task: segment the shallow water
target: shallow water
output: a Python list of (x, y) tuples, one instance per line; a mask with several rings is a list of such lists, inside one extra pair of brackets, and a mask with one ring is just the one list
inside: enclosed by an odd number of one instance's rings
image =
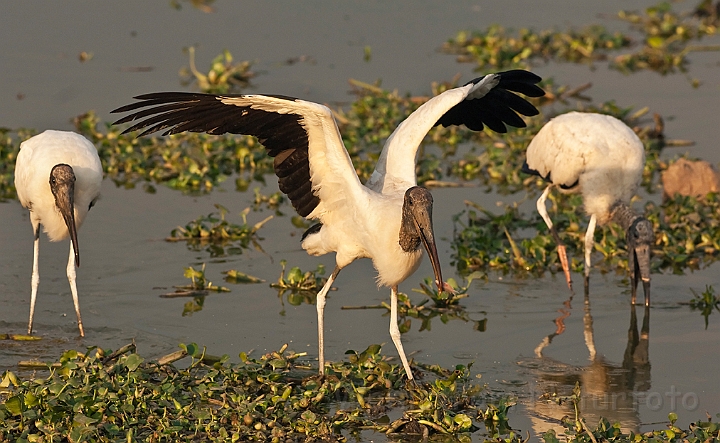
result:
[[(458, 31), (499, 23), (512, 27), (580, 26), (628, 5), (617, 0), (587, 10), (567, 9), (574, 1), (527, 2), (456, 2), (440, 7), (431, 2), (369, 3), (359, 6), (320, 2), (216, 2), (217, 14), (205, 14), (187, 6), (177, 12), (165, 2), (130, 1), (120, 4), (71, 1), (50, 3), (35, 1), (2, 3), (0, 11), (7, 21), (0, 31), (4, 44), (0, 49), (0, 81), (3, 85), (0, 126), (71, 129), (69, 118), (94, 108), (107, 121), (110, 109), (128, 103), (134, 94), (181, 89), (176, 71), (188, 63), (181, 47), (199, 43), (197, 63), (201, 70), (225, 47), (237, 58), (257, 60), (255, 91), (292, 95), (323, 102), (347, 102), (347, 79), (383, 80), (383, 87), (428, 95), (430, 81), (451, 79), (458, 72), (470, 80), (473, 68), (435, 50)], [(321, 263), (332, 270), (332, 257), (310, 258), (299, 247), (300, 230), (289, 224), (290, 206), (260, 230), (262, 249), (216, 260), (183, 244), (162, 241), (176, 227), (215, 210), (216, 202), (230, 209), (229, 221), (240, 223), (239, 212), (252, 203), (252, 192), (237, 193), (230, 177), (218, 192), (193, 198), (160, 186), (155, 194), (117, 188), (106, 179), (101, 200), (79, 233), (82, 264), (77, 277), (87, 338), (78, 340), (66, 277), (67, 243), (52, 244), (41, 238), (41, 281), (34, 327), (44, 340), (34, 343), (0, 341), (0, 369), (15, 368), (18, 360), (34, 358), (53, 360), (66, 348), (95, 345), (114, 349), (135, 339), (143, 356), (156, 357), (176, 350), (178, 342), (194, 342), (207, 346), (209, 353), (237, 356), (238, 352), (275, 350), (288, 341), (292, 349), (316, 355), (315, 306), (290, 304), (267, 285), (278, 278), (281, 258), (306, 271)], [(419, 361), (447, 366), (475, 361), (473, 369), (493, 391), (517, 393), (521, 405), (511, 410), (510, 426), (532, 434), (546, 430), (569, 411), (551, 407), (539, 398), (548, 391), (566, 395), (579, 379), (586, 395), (582, 408), (590, 425), (601, 415), (630, 429), (657, 429), (671, 411), (678, 411), (680, 426), (720, 411), (720, 387), (717, 383), (719, 328), (713, 315), (706, 331), (701, 315), (677, 304), (717, 282), (716, 266), (684, 276), (653, 275), (653, 302), (649, 333), (643, 334), (644, 309), (637, 307), (633, 325), (625, 276), (593, 272), (588, 305), (580, 293), (567, 305), (568, 291), (562, 278), (525, 279), (499, 278), (473, 283), (470, 297), (463, 301), (472, 320), (488, 319), (486, 331), (475, 331), (472, 322), (433, 320), (429, 331), (420, 331), (418, 322), (402, 337), (407, 352)], [(538, 73), (575, 86), (592, 80), (591, 94), (597, 102), (613, 98), (622, 106), (646, 107), (667, 117), (666, 136), (697, 141), (690, 153), (716, 164), (720, 159), (716, 138), (720, 92), (717, 53), (693, 54), (690, 74), (662, 77), (652, 72), (625, 76), (598, 66), (549, 65), (537, 67)], [(396, 354), (388, 335), (388, 317), (377, 310), (340, 310), (341, 306), (373, 305), (389, 299), (387, 290), (375, 288), (371, 263), (365, 259), (342, 271), (326, 308), (326, 357), (340, 360), (347, 349), (361, 350), (373, 343), (386, 343), (385, 355)], [(23, 333), (26, 326), (32, 258), (32, 238), (28, 213), (14, 200), (0, 205), (0, 333)], [(450, 262), (451, 216), (463, 210), (466, 198), (491, 208), (496, 200), (522, 199), (524, 195), (498, 197), (475, 188), (435, 189), (435, 227), (446, 278), (454, 275)], [(184, 299), (165, 299), (158, 296), (185, 282), (182, 268), (206, 262), (209, 280), (232, 288), (232, 293), (208, 295), (201, 312), (182, 317)], [(224, 284), (221, 271), (233, 268), (267, 280), (263, 285)], [(400, 288), (417, 301), (422, 297), (409, 291), (432, 272), (427, 262)], [(537, 347), (553, 332), (560, 309), (567, 309), (566, 330), (541, 350)], [(285, 59), (307, 55), (316, 62), (285, 65)], [(76, 57), (80, 51), (93, 52), (93, 59), (81, 64)], [(250, 212), (248, 222), (258, 222), (270, 212)], [(703, 87), (692, 90), (687, 77), (701, 78)], [(637, 344), (627, 345), (632, 326), (637, 332)], [(371, 61), (363, 61), (363, 47), (371, 47)], [(277, 191), (273, 178), (262, 193)], [(133, 72), (132, 67), (153, 67), (149, 72)]]

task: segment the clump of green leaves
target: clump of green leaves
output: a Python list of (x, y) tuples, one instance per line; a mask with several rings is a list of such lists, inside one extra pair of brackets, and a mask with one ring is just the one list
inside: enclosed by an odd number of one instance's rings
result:
[[(616, 17), (632, 24), (631, 32), (610, 32), (602, 25), (592, 25), (580, 30), (543, 30), (539, 31), (523, 28), (514, 33), (496, 24), (482, 31), (462, 31), (442, 45), (445, 52), (457, 55), (457, 61), (477, 64), (477, 71), (519, 68), (527, 69), (538, 62), (554, 61), (592, 64), (596, 62), (610, 60), (609, 67), (625, 72), (632, 72), (640, 70), (651, 70), (664, 74), (685, 71), (688, 63), (687, 55), (692, 51), (717, 50), (718, 46), (690, 46), (690, 42), (718, 33), (718, 14), (676, 13), (669, 2), (661, 2), (640, 12), (620, 11)], [(616, 55), (611, 54), (637, 47), (633, 52)], [(640, 38), (633, 38), (632, 31), (640, 34)]]
[[(400, 321), (399, 328), (402, 333), (410, 331), (412, 319), (421, 320), (419, 331), (431, 330), (431, 320), (438, 317), (443, 324), (453, 320), (459, 320), (472, 323), (474, 331), (485, 331), (487, 319), (475, 320), (471, 319), (464, 306), (460, 304), (460, 300), (469, 296), (468, 291), (473, 280), (484, 277), (484, 273), (476, 272), (467, 276), (465, 286), (459, 286), (455, 280), (451, 278), (446, 282), (455, 292), (444, 291), (439, 293), (431, 278), (427, 278), (420, 285), (420, 289), (413, 288), (413, 292), (424, 294), (427, 298), (416, 304), (404, 293), (398, 293), (398, 314)], [(390, 312), (390, 305), (384, 301), (381, 306)]]
[(269, 209), (272, 209), (279, 213), (278, 208), (286, 201), (286, 197), (279, 191), (276, 192), (269, 195), (265, 195), (261, 193), (259, 188), (255, 187), (253, 193), (254, 191), (253, 210), (259, 210), (264, 206)]
[(177, 291), (170, 293), (162, 294), (161, 297), (166, 298), (192, 297), (192, 299), (184, 304), (183, 309), (182, 316), (188, 316), (194, 313), (202, 310), (207, 295), (212, 292), (218, 293), (223, 292), (231, 292), (228, 288), (221, 286), (217, 286), (207, 279), (205, 275), (205, 263), (203, 263), (201, 269), (197, 270), (192, 267), (184, 268), (184, 277), (190, 279), (191, 283), (187, 285), (174, 286)]
[(692, 288), (691, 291), (695, 297), (688, 302), (689, 306), (694, 310), (699, 310), (705, 319), (705, 327), (707, 330), (708, 324), (708, 317), (715, 310), (720, 311), (720, 298), (716, 295), (713, 287), (708, 285), (705, 290), (701, 294), (697, 294)]
[[(455, 234), (452, 246), (455, 252), (453, 256), (456, 267), (462, 273), (494, 271), (502, 273), (513, 272), (517, 275), (529, 275), (538, 276), (549, 270), (556, 273), (561, 268), (558, 257), (555, 253), (556, 246), (543, 221), (536, 213), (522, 215), (516, 205), (506, 206), (503, 213), (497, 215), (473, 203), (468, 203), (470, 209), (454, 216)], [(554, 204), (549, 213), (566, 247), (572, 268), (577, 268), (580, 264), (578, 258), (583, 246), (582, 233), (579, 227), (581, 215), (574, 210), (581, 202), (580, 196), (572, 196), (566, 200), (562, 210), (557, 209), (557, 201), (552, 194), (549, 199)]]
[(226, 219), (228, 209), (216, 203), (217, 212), (210, 213), (206, 216), (201, 216), (184, 227), (177, 227), (171, 231), (170, 237), (166, 238), (167, 241), (187, 241), (189, 247), (195, 250), (204, 247), (213, 256), (220, 256), (228, 254), (241, 254), (243, 249), (247, 249), (252, 245), (257, 249), (261, 250), (259, 243), (260, 239), (257, 235), (257, 231), (268, 221), (274, 217), (272, 215), (251, 226), (247, 224), (247, 216), (251, 208), (247, 208), (241, 212), (242, 224), (229, 223)]
[(287, 261), (282, 259), (280, 262), (282, 269), (277, 282), (271, 284), (270, 286), (284, 291), (288, 290), (294, 292), (318, 292), (327, 281), (327, 278), (321, 277), (325, 272), (325, 265), (319, 264), (315, 270), (304, 272), (298, 267), (292, 267), (285, 276)]
[(590, 63), (600, 60), (605, 60), (609, 51), (625, 48), (631, 44), (631, 38), (619, 32), (611, 33), (602, 26), (596, 25), (580, 30), (557, 31), (551, 30), (535, 31), (524, 28), (514, 33), (499, 25), (491, 25), (488, 29), (481, 31), (462, 31), (443, 45), (443, 51), (457, 55), (457, 61), (476, 63), (478, 71), (490, 69), (498, 69), (529, 68), (535, 60), (546, 61), (550, 60), (580, 63)]
[(650, 202), (645, 205), (646, 217), (652, 222), (656, 236), (656, 244), (653, 250), (653, 268), (658, 268), (680, 274), (686, 269), (699, 269), (717, 260), (720, 256), (720, 222), (717, 216), (720, 210), (720, 199), (717, 194), (712, 193), (703, 198), (686, 197), (677, 195), (668, 199), (660, 205)]
[(633, 28), (643, 34), (643, 43), (637, 51), (616, 57), (612, 66), (622, 71), (630, 72), (647, 69), (664, 74), (673, 73), (677, 71), (685, 72), (689, 62), (687, 58), (689, 52), (707, 50), (719, 50), (720, 46), (702, 47), (688, 45), (693, 41), (699, 41), (704, 37), (718, 34), (718, 17), (711, 14), (701, 15), (696, 13), (704, 2), (700, 2), (695, 12), (688, 12), (678, 13), (672, 10), (672, 5), (668, 2), (661, 2), (656, 5), (646, 8), (644, 12), (622, 11), (618, 13), (618, 18), (632, 24)]
[[(209, 357), (199, 345), (181, 345), (182, 350), (153, 361), (140, 357), (132, 346), (121, 353), (92, 348), (84, 353), (67, 350), (46, 378), (23, 381), (11, 372), (4, 373), (0, 385), (0, 439), (13, 441), (19, 439), (34, 441), (68, 438), (73, 441), (162, 440), (185, 441), (305, 441), (323, 439), (345, 441), (347, 433), (358, 435), (363, 428), (396, 435), (407, 435), (420, 428), (421, 433), (461, 437), (477, 430), (476, 417), (483, 417), (480, 394), (484, 387), (470, 382), (469, 367), (459, 366), (452, 371), (430, 366), (423, 375), (427, 382), (405, 383), (403, 366), (391, 364), (380, 353), (380, 345), (374, 345), (362, 352), (348, 351), (348, 360), (328, 364), (325, 378), (318, 378), (302, 360), (303, 355), (286, 350), (288, 345), (255, 359), (242, 352), (239, 364), (229, 364), (227, 356)], [(392, 408), (405, 411), (403, 420), (390, 423), (387, 414)], [(186, 369), (178, 369), (171, 363), (187, 355), (193, 360)]]
[(182, 84), (187, 85), (195, 83), (200, 91), (205, 93), (218, 94), (239, 93), (250, 86), (250, 81), (256, 74), (251, 70), (253, 62), (248, 61), (242, 61), (238, 63), (234, 63), (232, 54), (226, 49), (212, 60), (210, 69), (207, 74), (203, 74), (196, 68), (195, 61), (195, 47), (191, 46), (187, 48), (189, 60), (189, 70), (185, 69), (181, 70), (181, 75), (183, 79)]
[[(287, 298), (288, 303), (293, 306), (298, 306), (304, 303), (310, 305), (315, 303), (317, 294), (327, 281), (327, 278), (321, 277), (325, 272), (325, 267), (321, 264), (314, 270), (304, 272), (298, 267), (293, 267), (286, 273), (286, 269), (287, 261), (282, 259), (280, 263), (282, 268), (278, 281), (269, 285), (278, 290), (278, 297), (282, 306), (281, 315), (285, 315), (285, 304), (284, 299)], [(332, 288), (329, 290), (334, 290), (337, 288)]]
[[(555, 244), (543, 221), (535, 211), (524, 215), (515, 204), (505, 207), (504, 213), (496, 214), (473, 203), (468, 203), (469, 209), (454, 216), (455, 232), (452, 246), (454, 262), (461, 273), (491, 270), (519, 275), (541, 276), (545, 271), (557, 272), (560, 268)], [(716, 216), (720, 208), (720, 200), (716, 194), (709, 194), (702, 198), (675, 196), (659, 204), (649, 202), (645, 204), (644, 214), (653, 225), (656, 238), (652, 251), (652, 272), (669, 271), (680, 274), (689, 269), (699, 269), (720, 259), (720, 223)], [(587, 218), (578, 208), (582, 207), (582, 196), (551, 193), (549, 213), (567, 250), (572, 270), (578, 272), (583, 269), (584, 237)], [(594, 247), (603, 257), (601, 261), (593, 260), (593, 265), (603, 272), (628, 270), (625, 233), (615, 222), (596, 230)], [(644, 174), (655, 176), (662, 166), (656, 153), (650, 153)], [(540, 180), (532, 178), (539, 186), (546, 186)]]
[(229, 289), (224, 287), (215, 285), (205, 277), (205, 263), (203, 263), (201, 269), (197, 270), (192, 267), (185, 268), (184, 273), (185, 278), (191, 279), (191, 283), (188, 285), (180, 286), (176, 286), (176, 288), (189, 291), (216, 292), (229, 292)]
[(6, 128), (0, 128), (0, 202), (17, 198), (14, 186), (14, 168), (19, 150), (19, 146), (22, 141), (34, 135), (33, 131), (25, 130), (12, 131)]

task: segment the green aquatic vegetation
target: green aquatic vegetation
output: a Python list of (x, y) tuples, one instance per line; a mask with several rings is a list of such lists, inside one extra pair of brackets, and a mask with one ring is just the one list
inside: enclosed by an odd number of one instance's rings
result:
[(265, 152), (264, 148), (252, 137), (229, 135), (218, 136), (188, 132), (165, 137), (145, 137), (137, 138), (135, 134), (121, 135), (122, 129), (100, 121), (94, 113), (90, 112), (74, 118), (76, 130), (90, 139), (97, 147), (106, 175), (115, 182), (117, 186), (132, 188), (139, 182), (151, 182), (164, 184), (168, 187), (190, 193), (204, 193), (212, 191), (217, 185), (233, 174), (250, 175), (252, 179), (262, 178), (263, 174), (272, 173), (272, 159)]
[(463, 63), (475, 63), (478, 71), (521, 68), (528, 69), (535, 61), (560, 61), (590, 64), (595, 61), (608, 59), (608, 52), (628, 47), (632, 42), (628, 36), (618, 32), (612, 33), (602, 26), (598, 25), (589, 26), (583, 29), (562, 31), (548, 30), (536, 31), (524, 28), (514, 32), (498, 25), (492, 25), (483, 31), (462, 31), (444, 43), (442, 50), (447, 53), (457, 55), (457, 61)]
[(452, 288), (452, 292), (446, 290), (439, 292), (431, 278), (425, 278), (424, 283), (420, 283), (420, 289), (413, 289), (414, 292), (420, 293), (425, 295), (429, 298), (423, 302), (432, 301), (435, 309), (451, 309), (459, 305), (459, 300), (469, 296), (468, 291), (473, 280), (485, 276), (481, 273), (475, 273), (468, 275), (465, 279), (467, 284), (461, 288), (453, 278), (448, 279), (446, 283)]
[(242, 224), (229, 223), (226, 218), (228, 210), (221, 205), (215, 204), (219, 212), (214, 212), (190, 222), (184, 227), (177, 227), (171, 231), (170, 237), (166, 238), (167, 241), (187, 241), (189, 249), (198, 250), (203, 247), (214, 257), (229, 254), (241, 254), (243, 250), (253, 245), (256, 249), (261, 250), (259, 243), (261, 239), (257, 234), (260, 228), (273, 217), (272, 215), (251, 226), (247, 222), (247, 215), (250, 211), (249, 207), (241, 212)]
[[(380, 354), (380, 345), (374, 345), (362, 352), (348, 351), (346, 361), (329, 363), (325, 378), (318, 378), (302, 358), (306, 355), (288, 351), (286, 346), (255, 359), (242, 352), (239, 364), (230, 364), (227, 356), (211, 357), (199, 345), (181, 345), (182, 350), (156, 360), (140, 357), (132, 345), (114, 353), (94, 347), (85, 352), (66, 351), (46, 377), (23, 381), (10, 371), (3, 373), (0, 388), (0, 440), (47, 441), (66, 437), (73, 441), (116, 441), (120, 439), (136, 441), (312, 441), (318, 439), (346, 441), (345, 434), (358, 435), (364, 428), (399, 436), (415, 433), (463, 437), (479, 429), (483, 415), (481, 394), (484, 387), (471, 381), (469, 367), (458, 366), (452, 370), (431, 366), (415, 369), (423, 374), (423, 382), (405, 383), (402, 366), (391, 364)], [(178, 369), (171, 363), (187, 355), (192, 360), (185, 369)], [(405, 411), (402, 418), (390, 423), (387, 415), (393, 410)]]
[(708, 50), (720, 50), (720, 45), (705, 47), (688, 45), (691, 41), (699, 41), (704, 37), (718, 34), (718, 15), (700, 15), (696, 13), (704, 2), (700, 2), (694, 12), (676, 13), (669, 2), (662, 2), (647, 8), (643, 12), (629, 11), (622, 11), (618, 13), (618, 18), (631, 24), (634, 29), (643, 35), (643, 44), (637, 51), (615, 57), (611, 66), (622, 71), (630, 72), (646, 69), (654, 70), (662, 74), (673, 73), (677, 71), (685, 72), (689, 63), (687, 56), (690, 52)]
[(292, 267), (285, 276), (287, 261), (282, 259), (280, 262), (282, 268), (278, 281), (269, 285), (272, 287), (284, 291), (288, 290), (292, 292), (310, 292), (314, 293), (319, 291), (326, 282), (327, 278), (321, 277), (325, 272), (325, 265), (319, 264), (315, 270), (308, 271), (303, 273), (299, 267)]
[[(453, 294), (448, 291), (438, 292), (431, 278), (425, 279), (424, 283), (420, 283), (420, 289), (413, 288), (414, 292), (423, 294), (427, 297), (418, 303), (414, 303), (408, 295), (402, 292), (398, 293), (398, 307), (399, 328), (401, 333), (407, 332), (411, 329), (413, 320), (420, 320), (419, 331), (431, 330), (431, 321), (435, 318), (439, 318), (443, 323), (447, 323), (451, 320), (459, 320), (472, 323), (474, 331), (485, 331), (487, 319), (473, 320), (458, 301), (469, 296), (468, 291), (473, 280), (484, 277), (482, 273), (474, 273), (466, 277), (466, 286), (460, 287), (454, 279), (448, 279), (446, 283), (454, 290)], [(389, 314), (391, 310), (389, 303), (383, 302), (378, 305), (352, 306), (343, 306), (342, 309), (383, 309)]]
[(645, 205), (646, 216), (652, 222), (656, 236), (656, 243), (653, 249), (653, 269), (667, 270), (679, 274), (683, 273), (687, 269), (699, 269), (720, 259), (720, 221), (718, 217), (720, 209), (720, 199), (717, 194), (709, 194), (704, 198), (685, 197), (677, 195), (668, 199), (660, 205), (650, 202)]
[[(646, 8), (644, 12), (620, 11), (616, 17), (633, 25), (627, 32), (611, 32), (601, 25), (592, 25), (579, 30), (535, 30), (524, 28), (514, 32), (498, 25), (492, 25), (485, 30), (461, 31), (443, 45), (443, 51), (457, 56), (458, 62), (475, 63), (477, 71), (518, 68), (530, 68), (534, 63), (554, 61), (591, 64), (608, 61), (611, 68), (625, 72), (632, 72), (640, 70), (652, 70), (664, 75), (678, 71), (685, 72), (689, 62), (687, 56), (692, 51), (719, 50), (719, 46), (693, 46), (688, 43), (719, 33), (717, 13), (700, 14), (687, 12), (674, 12), (669, 2), (662, 2), (656, 5)], [(613, 54), (630, 50), (617, 56)]]
[(543, 442), (548, 443), (557, 443), (564, 441), (575, 443), (595, 443), (600, 442), (621, 443), (668, 443), (681, 441), (691, 443), (703, 443), (717, 440), (720, 436), (720, 427), (717, 422), (712, 422), (712, 417), (707, 413), (707, 421), (699, 420), (689, 425), (688, 429), (682, 429), (675, 425), (679, 417), (675, 412), (668, 413), (668, 422), (665, 429), (659, 429), (637, 434), (632, 431), (626, 433), (622, 431), (621, 423), (610, 423), (605, 417), (600, 417), (597, 424), (594, 428), (588, 425), (580, 410), (581, 398), (581, 389), (578, 382), (570, 396), (549, 396), (547, 401), (559, 403), (568, 403), (573, 405), (574, 417), (564, 416), (559, 423), (566, 429), (561, 439), (553, 428), (542, 434)]
[(255, 187), (253, 191), (254, 192), (253, 209), (257, 211), (261, 209), (263, 206), (269, 209), (275, 210), (277, 213), (280, 206), (287, 201), (286, 197), (279, 191), (273, 193), (269, 195), (265, 195), (260, 192), (260, 188)]
[[(519, 275), (541, 276), (545, 271), (556, 272), (561, 269), (556, 252), (556, 246), (542, 218), (534, 210), (529, 214), (522, 214), (516, 205), (506, 206), (503, 214), (497, 214), (469, 202), (469, 209), (454, 216), (455, 232), (452, 245), (454, 264), (461, 273), (494, 271)], [(720, 200), (716, 194), (710, 194), (704, 199), (676, 196), (659, 205), (653, 202), (645, 203), (644, 214), (653, 225), (656, 238), (652, 251), (651, 266), (653, 272), (670, 272), (681, 274), (688, 269), (699, 269), (720, 259), (720, 220), (716, 217), (720, 210)], [(548, 213), (567, 249), (571, 270), (579, 273), (584, 267), (584, 240), (587, 218), (579, 209), (582, 205), (582, 196), (550, 193)], [(628, 272), (625, 233), (619, 225), (610, 223), (596, 230), (594, 248), (602, 256), (601, 260), (593, 259), (593, 267), (603, 272), (617, 271)]]
[(14, 169), (17, 158), (20, 143), (25, 140), (36, 134), (35, 131), (27, 129), (11, 130), (7, 128), (0, 128), (0, 203), (8, 200), (17, 198), (14, 186)]
[[(507, 205), (502, 214), (496, 214), (476, 204), (467, 202), (469, 208), (453, 217), (455, 233), (452, 245), (454, 264), (461, 273), (496, 271), (502, 273), (512, 272), (520, 276), (524, 275), (539, 276), (546, 271), (557, 272), (561, 267), (556, 251), (556, 246), (541, 217), (535, 211), (531, 214), (521, 214), (517, 205)], [(574, 209), (581, 204), (581, 196), (561, 196), (562, 200), (551, 194), (548, 200), (552, 203), (548, 212), (566, 246), (571, 268), (575, 270), (580, 269), (584, 234), (579, 228), (582, 216)]]
[(207, 279), (205, 275), (205, 263), (203, 263), (201, 268), (197, 270), (192, 267), (184, 268), (184, 277), (191, 280), (191, 283), (187, 285), (173, 286), (179, 290), (174, 293), (166, 295), (169, 296), (194, 295), (193, 296), (206, 294), (210, 292), (231, 292), (228, 288), (221, 286), (217, 286)]
[(205, 263), (203, 263), (201, 269), (197, 270), (192, 267), (184, 268), (184, 276), (192, 281), (189, 285), (185, 285), (173, 286), (177, 289), (173, 292), (160, 295), (160, 297), (165, 298), (192, 297), (192, 299), (184, 304), (182, 314), (183, 317), (188, 316), (203, 309), (205, 298), (211, 292), (219, 293), (224, 292), (231, 292), (228, 288), (221, 286), (217, 286), (207, 279), (205, 275)]
[(708, 317), (716, 310), (720, 312), (720, 298), (716, 295), (713, 287), (708, 285), (705, 290), (701, 294), (697, 294), (692, 288), (691, 291), (695, 297), (687, 303), (693, 310), (699, 310), (705, 319), (705, 330), (708, 326)]
[(250, 80), (256, 75), (251, 69), (254, 62), (246, 61), (234, 63), (232, 54), (226, 49), (212, 60), (210, 69), (207, 74), (203, 74), (196, 68), (195, 61), (195, 47), (191, 46), (187, 48), (189, 62), (189, 69), (185, 68), (181, 69), (182, 84), (186, 86), (195, 84), (202, 93), (221, 94), (239, 93), (243, 90), (251, 86)]
[[(518, 276), (541, 276), (547, 271), (554, 273), (562, 270), (557, 254), (557, 247), (544, 222), (536, 211), (524, 215), (516, 205), (507, 205), (502, 214), (496, 214), (476, 204), (468, 202), (469, 209), (454, 216), (455, 232), (452, 246), (455, 251), (453, 255), (454, 263), (460, 273), (496, 271), (502, 274), (512, 273)], [(548, 200), (551, 204), (548, 211), (561, 239), (566, 246), (571, 270), (578, 273), (584, 269), (584, 239), (587, 217), (578, 209), (582, 204), (581, 195), (550, 195)], [(601, 253), (604, 259), (600, 261), (594, 260), (592, 265), (602, 272), (614, 270), (627, 269), (627, 253), (625, 249), (625, 234), (618, 225), (612, 223), (608, 226), (596, 230), (595, 250)]]
[[(448, 369), (433, 365), (414, 365), (420, 381), (407, 382), (401, 365), (392, 364), (381, 354), (379, 345), (372, 345), (362, 352), (346, 351), (347, 360), (328, 363), (325, 377), (320, 378), (308, 363), (305, 354), (288, 350), (286, 346), (255, 358), (242, 351), (239, 363), (231, 363), (227, 355), (217, 357), (209, 355), (203, 347), (192, 343), (180, 345), (180, 350), (154, 360), (142, 357), (132, 344), (114, 351), (91, 347), (84, 352), (72, 350), (63, 353), (58, 362), (46, 364), (47, 374), (39, 366), (33, 378), (25, 379), (8, 370), (0, 376), (0, 441), (51, 441), (58, 440), (112, 442), (117, 441), (347, 441), (348, 437), (360, 439), (362, 430), (381, 432), (394, 439), (421, 438), (469, 442), (475, 432), (486, 441), (525, 442), (521, 432), (510, 427), (507, 412), (517, 401), (512, 398), (495, 398), (470, 375), (471, 364)], [(567, 441), (654, 442), (684, 441), (698, 443), (717, 440), (719, 427), (709, 416), (683, 429), (676, 427), (677, 415), (670, 413), (667, 429), (650, 431), (641, 434), (623, 433), (620, 426), (601, 418), (595, 428), (589, 427), (577, 406), (580, 393), (577, 386), (572, 395), (548, 400), (570, 402), (576, 406), (574, 416), (562, 420)], [(542, 435), (546, 442), (558, 442), (558, 436), (551, 430)], [(190, 362), (177, 367), (172, 363), (188, 357)]]

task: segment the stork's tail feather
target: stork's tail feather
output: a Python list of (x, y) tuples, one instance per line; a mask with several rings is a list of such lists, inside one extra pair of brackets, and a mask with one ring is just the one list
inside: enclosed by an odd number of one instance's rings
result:
[(301, 237), (301, 241), (306, 240), (304, 239), (310, 235), (311, 235), (319, 232), (322, 227), (322, 223), (316, 223), (309, 228), (303, 233)]

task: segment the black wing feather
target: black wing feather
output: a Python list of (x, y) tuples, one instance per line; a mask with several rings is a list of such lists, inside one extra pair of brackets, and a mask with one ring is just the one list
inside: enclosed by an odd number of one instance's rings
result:
[[(320, 201), (312, 190), (308, 153), (308, 136), (302, 122), (303, 115), (290, 113), (283, 114), (257, 109), (250, 106), (238, 106), (221, 102), (221, 98), (242, 98), (242, 95), (228, 95), (222, 96), (207, 94), (174, 92), (144, 94), (134, 97), (140, 101), (115, 109), (113, 113), (132, 112), (113, 124), (134, 123), (122, 133), (142, 130), (141, 136), (164, 130), (163, 136), (187, 131), (194, 132), (204, 132), (217, 135), (229, 133), (255, 136), (266, 149), (268, 155), (275, 158), (274, 169), (278, 179), (280, 190), (288, 196), (297, 212), (302, 216), (307, 216), (316, 208)], [(270, 96), (279, 99), (295, 102), (295, 98), (283, 96)]]
[[(436, 124), (446, 127), (453, 125), (464, 125), (472, 130), (479, 131), (485, 126), (498, 133), (507, 133), (507, 126), (522, 127), (527, 126), (520, 116), (534, 116), (540, 112), (529, 102), (513, 92), (517, 92), (530, 97), (539, 97), (545, 94), (544, 90), (536, 85), (542, 79), (535, 74), (524, 70), (511, 70), (495, 74), (500, 78), (498, 84), (482, 98), (462, 101), (445, 113)], [(466, 84), (476, 84), (484, 78), (484, 76), (472, 80)]]

